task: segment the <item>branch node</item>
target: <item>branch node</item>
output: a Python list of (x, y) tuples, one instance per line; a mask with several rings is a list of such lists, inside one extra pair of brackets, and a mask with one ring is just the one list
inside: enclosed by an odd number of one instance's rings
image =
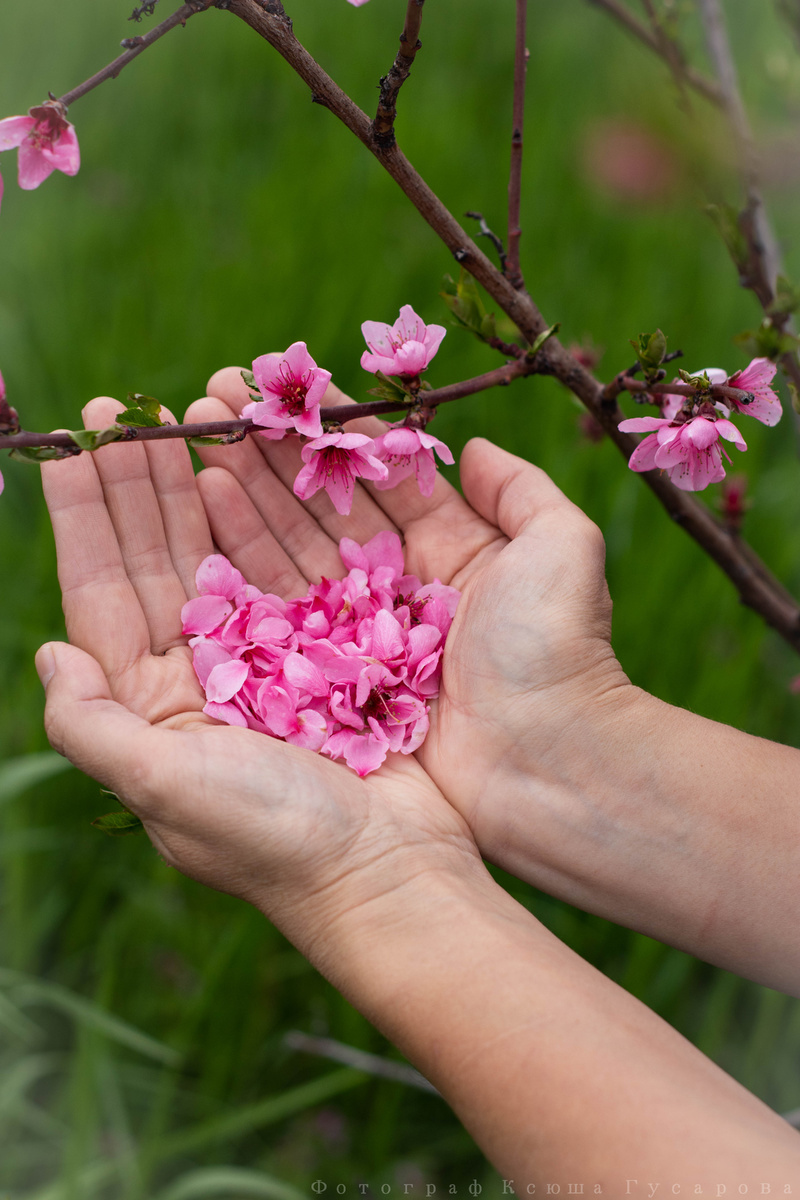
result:
[(453, 251), (453, 255), (457, 262), (463, 263), (470, 257), (468, 249), (463, 248), (458, 248)]

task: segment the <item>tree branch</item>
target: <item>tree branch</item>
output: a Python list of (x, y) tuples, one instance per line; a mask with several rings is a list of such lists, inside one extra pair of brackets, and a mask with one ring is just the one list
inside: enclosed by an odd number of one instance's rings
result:
[[(360, 418), (410, 410), (418, 406), (429, 409), (499, 386), (506, 386), (518, 378), (537, 373), (537, 356), (515, 360), (484, 374), (437, 389), (421, 389), (415, 399), (406, 402), (381, 400), (322, 407), (320, 411), (321, 420), (328, 422), (345, 422)], [(255, 425), (248, 417), (214, 422), (152, 426), (118, 425), (126, 431), (122, 441), (169, 440), (231, 435), (231, 441), (239, 441), (245, 435), (259, 432), (264, 426)], [(76, 454), (80, 450), (69, 432), (40, 433), (24, 431), (0, 435), (0, 449), (43, 448), (60, 448)]]
[(422, 47), (419, 38), (424, 0), (408, 0), (408, 4), (404, 27), (400, 37), (400, 48), (389, 73), (380, 79), (380, 96), (376, 116), (372, 124), (372, 132), (377, 143), (384, 148), (390, 148), (395, 142), (394, 124), (396, 117), (396, 102), (401, 87), (408, 77), (417, 52)]
[(520, 219), (525, 91), (528, 53), (525, 43), (526, 37), (527, 0), (516, 0), (514, 83), (510, 174), (508, 190), (508, 231), (507, 238), (508, 252), (504, 271), (513, 287), (519, 290), (525, 286), (520, 266), (519, 245), (521, 236)]
[[(662, 43), (662, 39), (635, 16), (621, 0), (586, 0), (590, 3), (605, 10), (654, 53), (663, 59), (671, 70), (673, 67)], [(723, 99), (720, 89), (714, 81), (710, 80), (680, 60), (680, 74), (685, 83), (712, 103), (719, 107), (723, 106)], [(677, 54), (677, 48), (674, 42), (670, 43)]]
[[(780, 250), (767, 213), (760, 187), (758, 156), (741, 93), (720, 0), (699, 0), (700, 7), (709, 53), (719, 81), (723, 106), (735, 140), (740, 173), (746, 196), (746, 207), (739, 216), (738, 225), (747, 247), (747, 262), (740, 265), (740, 283), (754, 293), (776, 329), (783, 331), (791, 324), (790, 313), (772, 317), (768, 312), (775, 297), (777, 279), (782, 270)], [(800, 389), (800, 362), (795, 351), (786, 351), (779, 359), (781, 366), (796, 388)]]
[(218, 0), (190, 0), (144, 36), (124, 40), (122, 44), (130, 47), (107, 66), (75, 88), (57, 99), (65, 108), (111, 78), (116, 78), (123, 68), (158, 39), (178, 25), (183, 26), (190, 17), (215, 5)]
[[(526, 291), (515, 289), (475, 244), (394, 143), (389, 148), (378, 143), (370, 120), (324, 71), (297, 40), (280, 0), (215, 0), (244, 21), (275, 48), (310, 88), (313, 99), (335, 114), (376, 157), (458, 261), (482, 284), (530, 344), (550, 327)], [(796, 649), (800, 652), (800, 609), (758, 559), (694, 497), (675, 488), (660, 471), (650, 471), (641, 476), (671, 516), (688, 532), (732, 580), (743, 602), (756, 611)], [(622, 415), (615, 400), (604, 399), (603, 386), (553, 337), (549, 338), (535, 357), (535, 367), (526, 358), (497, 369), (506, 373), (505, 383), (517, 373), (552, 374), (568, 387), (586, 406), (627, 459), (637, 443), (617, 428)], [(243, 421), (201, 426), (138, 428), (127, 436), (143, 440), (174, 436), (190, 437), (240, 432), (247, 424)], [(340, 419), (394, 410), (394, 403), (359, 404), (358, 413), (344, 414)], [(433, 391), (421, 394), (426, 406), (457, 398), (456, 389), (465, 385), (451, 385), (450, 395), (439, 396)], [(71, 446), (69, 435), (45, 435), (36, 444)], [(64, 103), (103, 81), (96, 77), (61, 99)], [(687, 72), (688, 82), (716, 101), (717, 93), (695, 79)], [(185, 4), (179, 13), (189, 9), (187, 16), (211, 6), (212, 0), (195, 0), (202, 8)], [(24, 445), (19, 439), (38, 435), (16, 434), (17, 441), (0, 437), (0, 446)], [(590, 0), (612, 11), (623, 7), (615, 0)], [(645, 29), (645, 43), (658, 52), (650, 31)], [(114, 72), (108, 68), (102, 77), (109, 78)], [(177, 13), (172, 20), (181, 23)]]

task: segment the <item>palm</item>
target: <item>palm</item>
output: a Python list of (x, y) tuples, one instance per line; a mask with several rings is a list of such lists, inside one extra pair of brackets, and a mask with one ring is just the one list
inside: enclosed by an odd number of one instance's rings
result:
[[(342, 573), (337, 544), (344, 535), (363, 542), (388, 526), (404, 536), (406, 568), (426, 581), (436, 577), (461, 589), (464, 595), (449, 638), (441, 694), (429, 736), (417, 758), (452, 804), (471, 820), (491, 772), (521, 746), (544, 752), (555, 730), (547, 721), (554, 694), (578, 672), (589, 679), (594, 671), (600, 691), (618, 680), (619, 670), (609, 647), (610, 619), (602, 565), (602, 543), (590, 522), (534, 467), (535, 520), (523, 522), (507, 478), (500, 479), (473, 454), (469, 489), (483, 517), (440, 477), (431, 499), (422, 497), (412, 479), (387, 492), (357, 488), (351, 515), (341, 518), (323, 493), (303, 507), (290, 492), (300, 461), (297, 443), (253, 440), (238, 447), (203, 452), (210, 469), (198, 479), (216, 542), (250, 580), (267, 590), (300, 595), (308, 578)], [(249, 397), (237, 371), (220, 371), (209, 386), (221, 399), (199, 401), (190, 414), (193, 420), (221, 419), (239, 411)], [(375, 435), (382, 427), (378, 421), (363, 421), (361, 431)], [(501, 523), (524, 535), (510, 542), (499, 527)], [(334, 388), (327, 402), (340, 403), (342, 395)], [(522, 485), (530, 502), (531, 479)]]
[[(71, 642), (89, 652), (102, 668), (113, 700), (138, 719), (116, 761), (97, 762), (93, 750), (80, 762), (141, 811), (154, 841), (169, 860), (207, 883), (256, 899), (248, 880), (264, 878), (266, 856), (273, 886), (279, 885), (284, 864), (303, 858), (315, 884), (347, 854), (354, 867), (416, 847), (445, 844), (471, 856), (476, 853), (465, 824), (414, 759), (397, 756), (380, 773), (361, 782), (343, 766), (250, 731), (221, 726), (202, 713), (204, 700), (181, 629), (180, 608), (192, 593), (196, 566), (215, 546), (186, 448), (179, 442), (108, 448), (99, 454), (47, 465), (43, 478), (56, 536), (66, 621)], [(217, 542), (256, 584), (289, 595), (305, 591), (310, 571), (286, 554), (264, 525), (254, 547), (246, 521), (256, 513), (235, 504), (226, 512), (234, 476), (210, 471), (202, 486)], [(154, 763), (172, 806), (151, 811), (142, 788), (127, 782), (131, 773), (122, 760), (133, 761), (137, 752)], [(337, 566), (324, 556), (335, 546), (319, 526), (317, 535), (298, 542), (330, 572)], [(108, 425), (117, 409), (113, 401), (97, 400), (86, 411), (88, 426)], [(266, 479), (268, 471), (255, 447), (245, 446), (258, 457)], [(151, 735), (171, 734), (169, 744)]]

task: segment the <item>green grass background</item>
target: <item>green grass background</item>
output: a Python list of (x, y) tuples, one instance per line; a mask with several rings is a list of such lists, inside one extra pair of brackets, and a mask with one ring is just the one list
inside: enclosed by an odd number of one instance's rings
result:
[[(498, 1179), (440, 1100), (288, 1051), (282, 1037), (291, 1027), (324, 1034), (383, 1055), (392, 1049), (256, 912), (180, 877), (161, 863), (144, 839), (106, 840), (88, 822), (109, 806), (96, 785), (73, 770), (56, 772), (41, 730), (42, 699), (31, 661), (39, 642), (63, 634), (52, 543), (35, 469), (3, 461), (6, 489), (0, 509), (0, 861), (0, 1193), (23, 1200), (188, 1200), (196, 1196), (306, 1196), (315, 1178), (402, 1193), (401, 1183), (483, 1184), (485, 1198), (501, 1193)], [(19, 192), (11, 153), (0, 161), (7, 182), (0, 223), (0, 361), (10, 397), (30, 429), (76, 426), (78, 409), (91, 395), (144, 391), (182, 411), (216, 368), (303, 339), (344, 388), (362, 398), (370, 382), (359, 369), (361, 320), (389, 320), (408, 301), (430, 322), (446, 319), (437, 290), (455, 264), (378, 166), (250, 30), (225, 12), (211, 11), (164, 39), (118, 78), (72, 107), (85, 162), (76, 180), (55, 175), (36, 193)], [(746, 363), (731, 337), (759, 320), (702, 208), (707, 197), (738, 199), (723, 129), (701, 101), (684, 114), (664, 68), (583, 0), (531, 6), (522, 260), (532, 295), (568, 341), (589, 336), (606, 351), (600, 369), (606, 377), (631, 361), (627, 338), (659, 324), (692, 367)], [(535, 379), (446, 407), (434, 430), (455, 448), (481, 433), (541, 464), (607, 535), (617, 652), (634, 681), (667, 700), (756, 733), (798, 744), (800, 703), (786, 688), (798, 665), (785, 645), (739, 604), (729, 583), (665, 517), (610, 444), (583, 440), (574, 403), (553, 381)], [(401, 99), (400, 144), (453, 211), (478, 209), (503, 229), (511, 104), (513, 0), (427, 0), (421, 54)], [(776, 1109), (800, 1106), (800, 1005), (504, 879), (513, 892), (572, 947), (649, 1004)], [(133, 0), (6, 0), (0, 9), (0, 114), (13, 114), (73, 86), (114, 56)], [(340, 0), (296, 0), (290, 7), (298, 36), (365, 109), (372, 109), (402, 21), (403, 0), (375, 0), (360, 11)], [(748, 423), (749, 453), (734, 465), (750, 477), (749, 538), (790, 588), (800, 592), (800, 511), (796, 438), (789, 420), (773, 431)], [(800, 64), (771, 5), (730, 5), (744, 88), (761, 141), (791, 135), (800, 105)], [(681, 181), (670, 196), (644, 205), (605, 192), (585, 169), (584, 147), (596, 122), (631, 117), (660, 140)], [(428, 375), (436, 385), (495, 366), (492, 352), (453, 330)], [(790, 273), (800, 274), (791, 185), (769, 195)], [(685, 33), (703, 66), (702, 46), (689, 17)]]

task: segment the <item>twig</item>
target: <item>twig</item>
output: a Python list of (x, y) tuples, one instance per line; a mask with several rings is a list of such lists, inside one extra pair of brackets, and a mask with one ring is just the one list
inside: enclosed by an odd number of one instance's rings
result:
[(137, 5), (127, 20), (140, 22), (143, 15), (153, 15), (156, 6), (159, 0), (143, 0), (143, 2)]
[[(530, 344), (550, 327), (526, 291), (516, 290), (485, 256), (396, 146), (384, 148), (376, 141), (370, 120), (314, 60), (294, 36), (291, 24), (278, 0), (225, 0), (225, 7), (271, 44), (308, 86), (314, 99), (332, 112), (373, 153), (452, 254), (481, 283)], [(694, 497), (678, 489), (659, 471), (649, 471), (642, 476), (672, 518), (686, 530), (733, 581), (743, 603), (752, 608), (794, 648), (800, 652), (800, 609), (762, 564), (756, 564), (740, 542)], [(536, 355), (535, 372), (554, 375), (581, 400), (625, 456), (630, 457), (637, 442), (617, 428), (622, 415), (615, 403), (603, 402), (603, 386), (552, 336)], [(164, 433), (161, 429), (137, 429), (133, 437), (201, 436), (207, 431), (197, 426), (196, 432)], [(221, 432), (229, 432), (242, 423), (225, 424)], [(591, 0), (607, 7), (617, 0)], [(380, 401), (381, 411), (390, 411), (393, 405)], [(429, 392), (424, 397), (425, 404), (437, 402)], [(376, 409), (362, 405), (358, 416)], [(499, 370), (510, 370), (520, 364), (512, 362)], [(71, 443), (67, 435), (61, 435), (65, 447)], [(4, 437), (0, 445), (15, 444)], [(47, 434), (38, 444), (47, 444)], [(90, 89), (85, 84), (79, 94)]]
[[(497, 386), (506, 386), (518, 378), (537, 373), (536, 357), (517, 359), (482, 375), (436, 389), (420, 390), (416, 399), (406, 402), (381, 400), (352, 404), (322, 407), (320, 413), (322, 421), (345, 422), (363, 417), (384, 415), (393, 412), (407, 410), (419, 405), (425, 408), (436, 408), (441, 404), (451, 402)], [(167, 424), (159, 426), (119, 426), (127, 431), (123, 441), (146, 441), (256, 433), (264, 427), (255, 424), (247, 417), (222, 421), (184, 424)], [(52, 447), (77, 452), (79, 449), (68, 432), (48, 433), (21, 431), (0, 436), (0, 449)]]
[(724, 109), (736, 141), (739, 162), (752, 221), (752, 245), (764, 276), (773, 294), (779, 267), (779, 257), (776, 240), (769, 224), (760, 192), (756, 151), (738, 83), (736, 70), (727, 33), (724, 16), (719, 0), (698, 0), (709, 52), (719, 82)]
[[(296, 39), (286, 16), (269, 11), (257, 0), (228, 0), (228, 9), (269, 42), (307, 84), (314, 98), (341, 120), (377, 158), (449, 250), (494, 299), (530, 344), (550, 327), (526, 291), (517, 291), (475, 244), (395, 144), (386, 152), (375, 142), (369, 119), (322, 69)], [(696, 498), (676, 488), (662, 472), (650, 471), (642, 476), (672, 518), (688, 532), (731, 579), (743, 602), (761, 615), (793, 648), (800, 652), (800, 609), (795, 601), (786, 599), (783, 587), (764, 568), (759, 570), (742, 551), (742, 546)], [(616, 427), (623, 415), (616, 405), (603, 404), (603, 386), (552, 336), (537, 354), (536, 372), (554, 375), (582, 401), (626, 458), (635, 450), (636, 440)]]
[(491, 241), (497, 251), (501, 270), (505, 276), (506, 270), (507, 257), (502, 239), (489, 227), (482, 213), (470, 210), (463, 214), (468, 218), (473, 219), (479, 222), (479, 232), (478, 236), (485, 236)]
[(669, 68), (674, 80), (683, 104), (688, 112), (692, 108), (686, 89), (685, 64), (679, 47), (674, 39), (669, 36), (663, 26), (655, 7), (653, 0), (642, 0), (653, 34), (659, 44), (659, 52)]
[(183, 26), (190, 17), (213, 6), (217, 0), (191, 0), (182, 5), (178, 10), (146, 34), (134, 39), (126, 39), (122, 44), (134, 43), (126, 52), (119, 56), (104, 68), (75, 88), (58, 98), (59, 102), (66, 108), (108, 79), (116, 78), (123, 68), (158, 39), (178, 25)]
[[(758, 158), (750, 126), (739, 87), (724, 16), (719, 0), (700, 0), (700, 9), (709, 51), (719, 82), (725, 111), (735, 139), (740, 172), (746, 196), (746, 205), (738, 220), (738, 225), (747, 247), (747, 262), (740, 265), (740, 283), (746, 288), (753, 291), (767, 315), (775, 296), (777, 278), (782, 270), (780, 250), (766, 210), (760, 188)], [(795, 352), (788, 351), (779, 358), (781, 366), (796, 387), (800, 389), (800, 362)], [(781, 332), (791, 326), (791, 315), (787, 313), (770, 317), (772, 325)]]
[(525, 44), (526, 36), (527, 0), (516, 0), (514, 81), (511, 152), (508, 192), (508, 255), (503, 270), (513, 287), (519, 290), (525, 286), (520, 266), (519, 245), (521, 236), (520, 219), (525, 92), (528, 52)]
[(376, 115), (372, 124), (373, 135), (377, 144), (384, 148), (388, 148), (394, 145), (396, 140), (394, 131), (397, 97), (403, 84), (409, 76), (417, 51), (422, 47), (419, 38), (424, 0), (408, 0), (405, 22), (400, 38), (400, 47), (390, 71), (380, 81), (380, 96)]
[[(635, 37), (666, 62), (672, 68), (659, 38), (648, 26), (635, 17), (621, 0), (587, 0), (587, 2), (602, 8), (628, 29)], [(713, 104), (722, 107), (723, 99), (721, 92), (716, 83), (682, 62), (680, 69), (682, 77), (687, 84)]]
[(283, 1042), (288, 1048), (335, 1061), (377, 1077), (404, 1084), (438, 1096), (440, 1092), (423, 1075), (410, 1065), (396, 1062), (358, 1049), (330, 1038), (316, 1037), (297, 1031), (289, 1031), (284, 1037)]

